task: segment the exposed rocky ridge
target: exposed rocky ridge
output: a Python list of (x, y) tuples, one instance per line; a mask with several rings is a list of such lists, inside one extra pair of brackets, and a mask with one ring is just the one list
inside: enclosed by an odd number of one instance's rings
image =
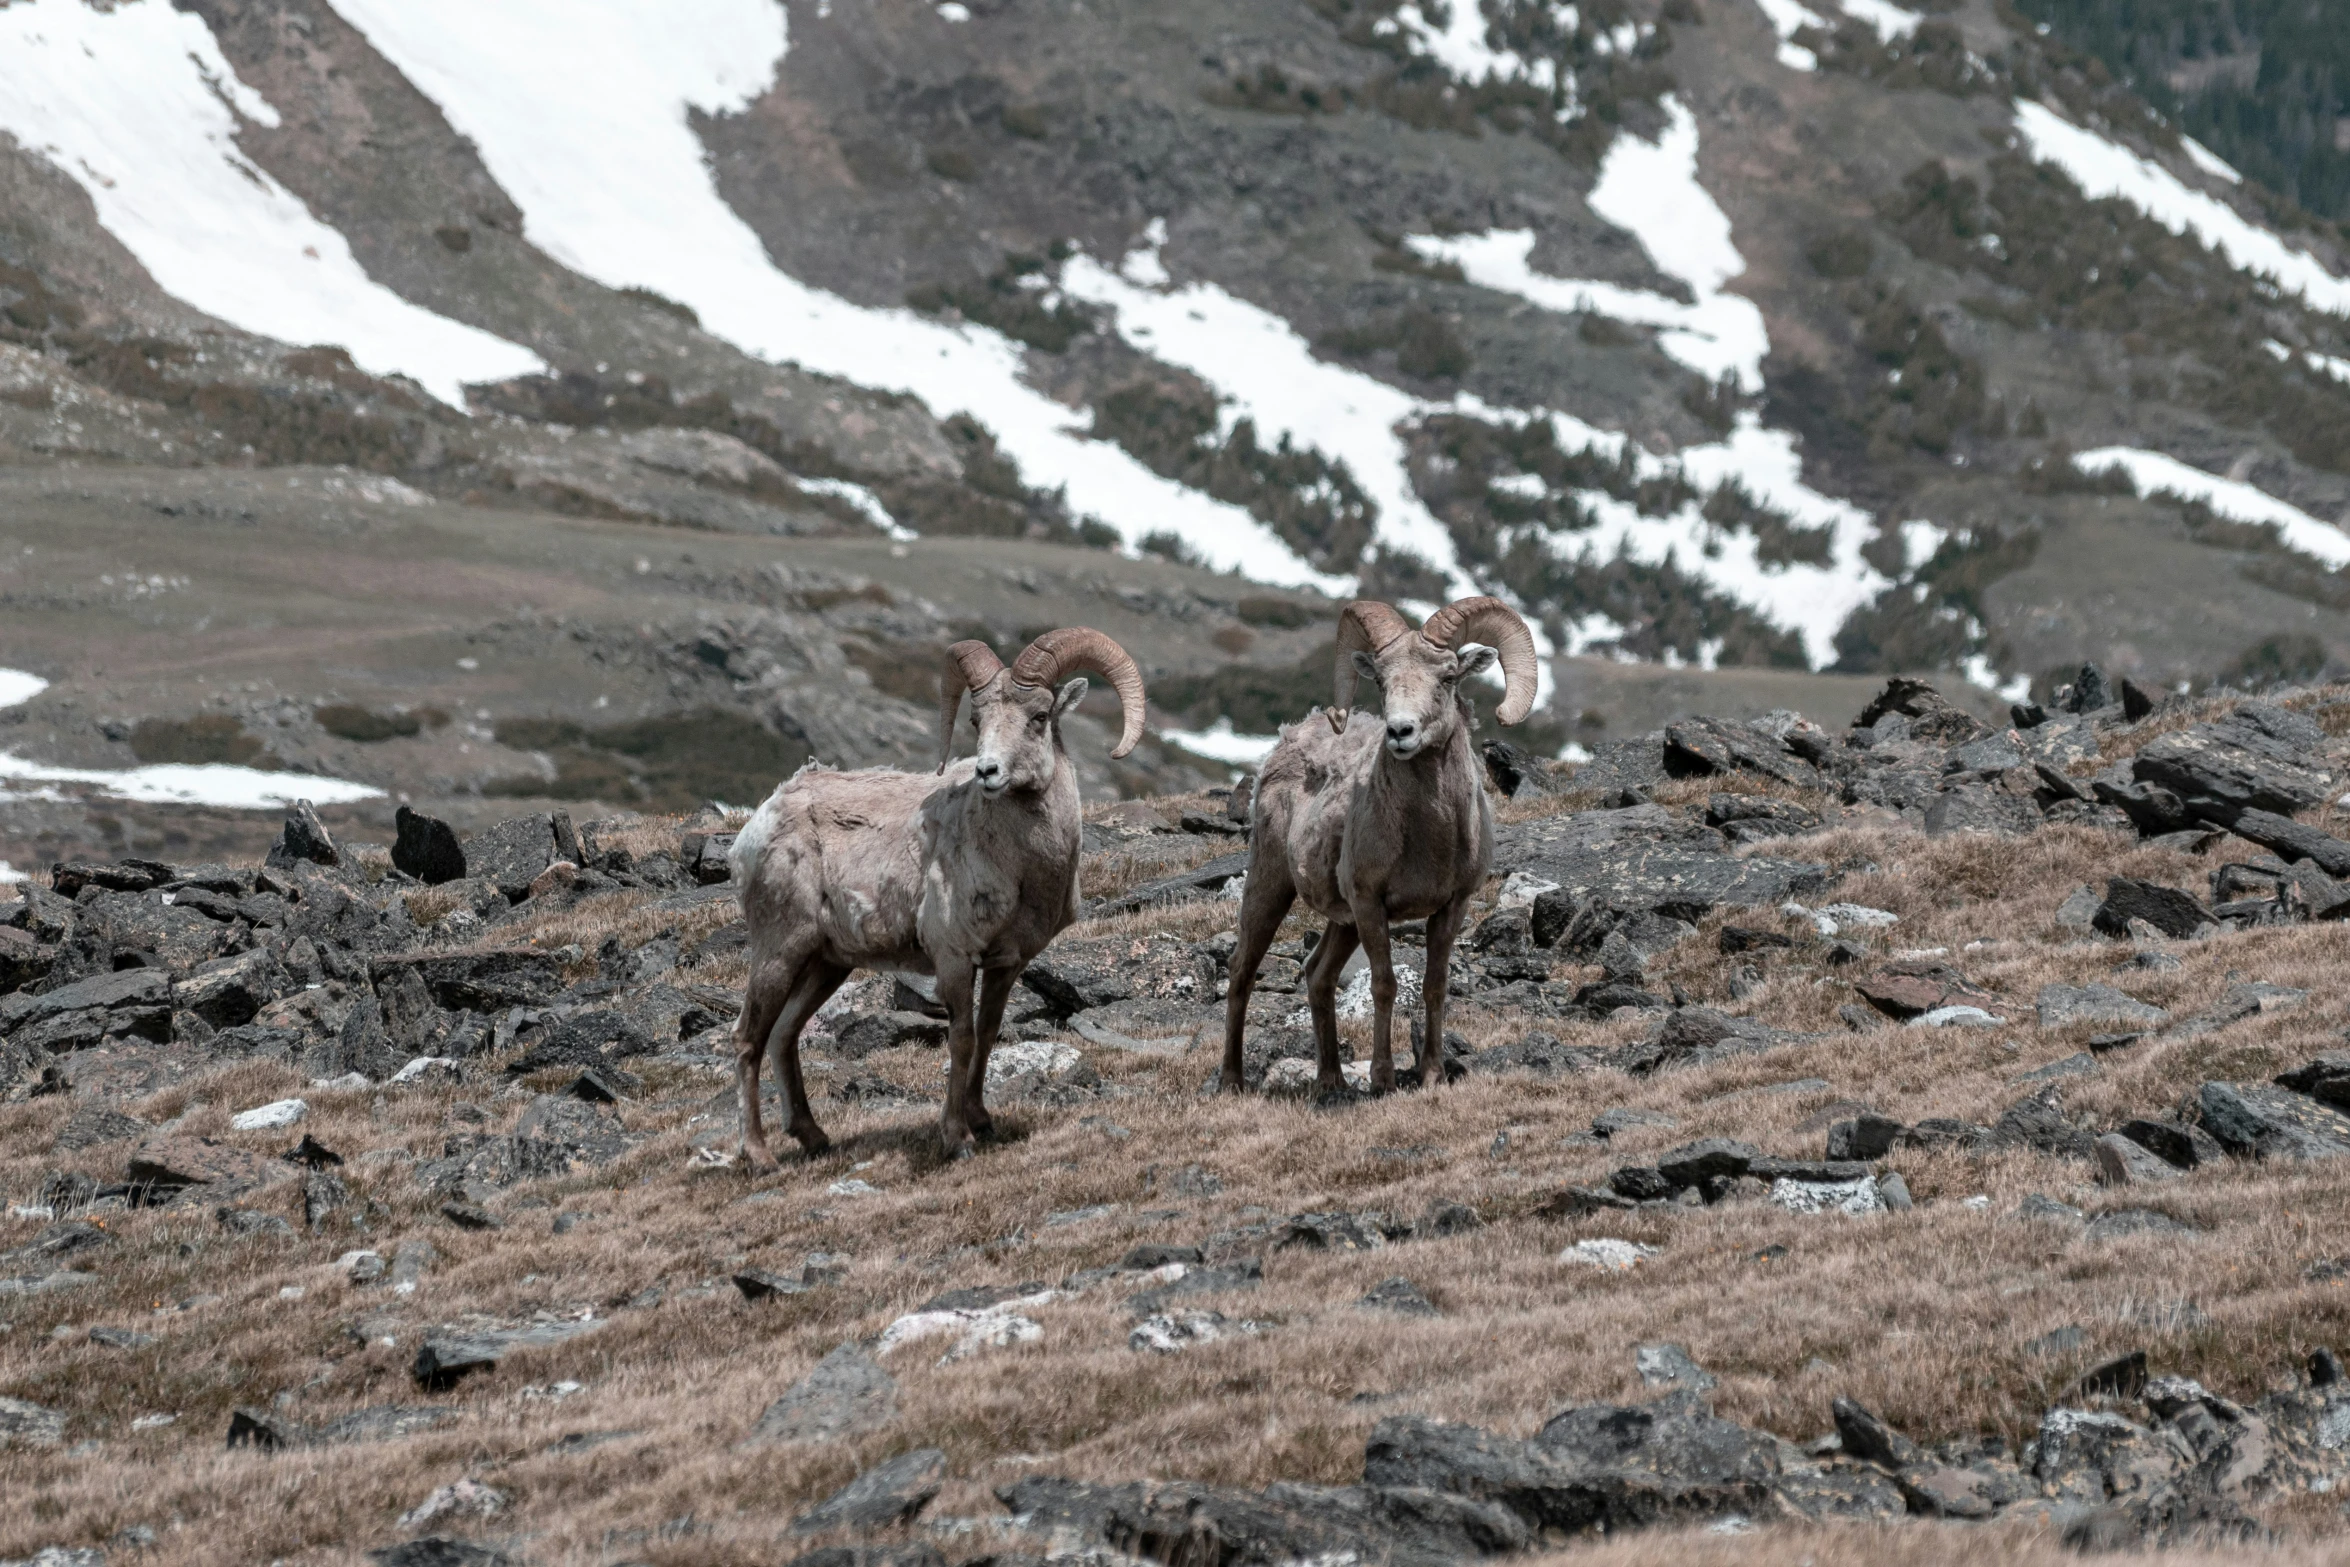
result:
[[(2141, 983), (2218, 942), (2247, 964), (2325, 923), (2262, 847), (2201, 830), (2213, 893), (2122, 875), (2065, 903), (2057, 938), (2121, 958), (2111, 983), (1981, 984), (1975, 953), (1903, 953), (1900, 915), (1838, 893), (1870, 885), (1837, 834), (1899, 829), (1878, 851), (2052, 831), (2132, 855), (2127, 812), (2026, 793), (1992, 828), (1950, 829), (1942, 801), (1986, 783), (1986, 746), (2019, 753), (2037, 726), (1988, 734), (1914, 684), (1893, 684), (1867, 727), (1709, 723), (1652, 740), (1656, 777), (1630, 785), (1628, 751), (1513, 802), (1488, 908), (1457, 955), (1454, 1096), (1484, 1084), (1661, 1086), (1761, 1068), (1729, 1096), (1794, 1093), (1818, 1108), (1790, 1132), (1690, 1137), (1655, 1109), (1609, 1108), (1557, 1145), (1597, 1174), (1497, 1196), (1244, 1210), (1197, 1228), (1182, 1214), (1226, 1199), (1226, 1178), (1188, 1154), (1139, 1173), (1140, 1203), (1176, 1225), (1076, 1269), (976, 1285), (962, 1251), (926, 1295), (893, 1283), (867, 1348), (843, 1347), (738, 1434), (748, 1447), (887, 1430), (917, 1368), (1059, 1339), (1061, 1302), (1109, 1302), (1132, 1354), (1187, 1357), (1306, 1331), (1276, 1295), (1330, 1260), (1365, 1257), (1384, 1281), (1343, 1308), (1439, 1324), (1453, 1307), (1430, 1259), (1463, 1245), (1543, 1245), (1578, 1280), (1661, 1266), (1680, 1231), (1767, 1214), (1783, 1225), (1987, 1224), (2063, 1254), (2192, 1257), (2247, 1222), (2215, 1182), (2320, 1179), (2350, 1158), (2350, 1057), (2303, 1047), (2282, 1071), (2206, 1074), (2177, 1102), (2079, 1092), (2130, 1059), (2247, 1062), (2244, 1029), (2332, 1010), (2305, 987), (2238, 976), (2201, 998)], [(524, 1312), (433, 1283), (451, 1246), (519, 1244), (536, 1208), (723, 1165), (735, 1136), (726, 1073), (742, 936), (721, 852), (728, 824), (531, 815), (463, 836), (411, 814), (387, 865), (298, 810), (261, 867), (94, 860), (56, 864), (2, 923), (14, 976), (0, 1000), (0, 1072), (25, 1134), (0, 1309), (44, 1323), (108, 1281), (150, 1222), (193, 1228), (233, 1247), (314, 1249), (390, 1338), (404, 1393), (305, 1412), (236, 1387), (221, 1441), (258, 1452), (411, 1451), (492, 1389), (637, 1342), (672, 1291), (646, 1284)], [(1638, 1347), (1643, 1398), (1553, 1399), (1518, 1428), (1383, 1411), (1366, 1429), (1359, 1479), (1134, 1485), (1052, 1470), (975, 1487), (966, 1454), (881, 1454), (793, 1507), (804, 1534), (873, 1541), (993, 1493), (1035, 1548), (1155, 1553), (1177, 1536), (1234, 1561), (1332, 1552), (1426, 1561), (1509, 1554), (1594, 1531), (1690, 1524), (2029, 1518), (2087, 1549), (2261, 1538), (2283, 1505), (2350, 1478), (2344, 1383), (2330, 1349), (2260, 1362), (2266, 1389), (2228, 1397), (2175, 1373), (2183, 1301), (2093, 1365), (2068, 1327), (2025, 1353), (2077, 1367), (2014, 1440), (1906, 1432), (1839, 1394), (1829, 1437), (1798, 1448), (1784, 1428), (1714, 1412), (1723, 1376), (1674, 1345)], [(1121, 1160), (1122, 1119), (1205, 1086), (1220, 1037), (1226, 888), (1197, 873), (1146, 907), (1074, 929), (1027, 972), (990, 1070), (991, 1096), (1049, 1136), (1068, 1122)], [(922, 1129), (935, 1108), (939, 1002), (923, 981), (871, 975), (847, 988), (810, 1033), (812, 1084), (841, 1114), (872, 1113)], [(2085, 719), (2100, 755), (2171, 768), (2233, 748), (2298, 777), (2337, 768), (2330, 689), (2225, 709)], [(1965, 1118), (1838, 1098), (1825, 1074), (1970, 1032), (2073, 1048)], [(1085, 874), (1112, 892), (1171, 862), (1215, 864), (1232, 839), (1231, 801), (1198, 797), (1093, 811)], [(798, 1246), (675, 1294), (675, 1309), (705, 1310), (715, 1288), (752, 1310), (835, 1309), (873, 1287), (864, 1261)], [(1300, 941), (1268, 957), (1251, 1010), (1250, 1075), (1271, 1096), (1309, 1088)], [(115, 1440), (105, 1415), (11, 1393), (0, 1426), (19, 1445)], [(829, 1209), (951, 1177), (845, 1157), (811, 1189)], [(291, 1089), (224, 1122), (169, 1108), (228, 1073)], [(1034, 1235), (1080, 1234), (1125, 1212), (1115, 1200), (1041, 1214)], [(2009, 1211), (1960, 1194), (1998, 1168), (2042, 1183)], [(1510, 1105), (1481, 1163), (1525, 1157), (1529, 1100)], [(1799, 986), (1851, 998), (1827, 1025), (1788, 1026)], [(389, 1143), (346, 1110), (370, 1101), (431, 1128)], [(1352, 1155), (1398, 1171), (1451, 1154), (1419, 1144)], [(1322, 1113), (1367, 1117), (1378, 1102), (1351, 1088)], [(104, 1323), (76, 1342), (135, 1345), (141, 1332)], [(548, 939), (588, 919), (610, 931), (594, 945)], [(1733, 770), (1690, 778), (1703, 744)], [(606, 1221), (565, 1206), (552, 1233)]]

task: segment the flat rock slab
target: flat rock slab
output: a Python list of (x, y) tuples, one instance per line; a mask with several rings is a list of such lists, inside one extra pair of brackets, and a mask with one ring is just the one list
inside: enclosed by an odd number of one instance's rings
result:
[(411, 1371), (418, 1384), (434, 1390), (445, 1390), (467, 1375), (494, 1366), (514, 1351), (552, 1347), (603, 1327), (602, 1320), (558, 1321), (503, 1328), (443, 1329), (427, 1332)]
[(1139, 909), (1211, 896), (1221, 892), (1228, 882), (1246, 874), (1249, 852), (1244, 850), (1218, 857), (1188, 871), (1161, 878), (1086, 907), (1085, 918), (1096, 919), (1134, 912)]
[(1504, 826), (1498, 831), (1494, 870), (1503, 876), (1522, 871), (1551, 882), (1567, 897), (1627, 909), (1707, 909), (1724, 904), (1747, 907), (1770, 906), (1823, 889), (1830, 878), (1826, 868), (1813, 863), (1731, 855), (1726, 837), (1660, 806), (1643, 805), (1614, 810), (1585, 812)]
[(2350, 1116), (2304, 1095), (2274, 1085), (2212, 1082), (2203, 1084), (2199, 1096), (2203, 1128), (2231, 1153), (2268, 1159), (2315, 1160), (2350, 1156)]
[(2164, 1009), (2144, 1003), (2111, 986), (2093, 982), (2087, 985), (2050, 984), (2042, 988), (2037, 999), (2038, 1024), (2044, 1029), (2086, 1024), (2155, 1027), (2169, 1021), (2169, 1015)]
[(0, 1450), (11, 1448), (50, 1448), (62, 1444), (66, 1416), (63, 1412), (20, 1399), (0, 1396)]
[(883, 1427), (896, 1414), (897, 1382), (860, 1345), (853, 1342), (838, 1346), (764, 1411), (750, 1434), (753, 1441), (827, 1441)]
[(939, 1493), (946, 1470), (945, 1455), (937, 1449), (925, 1448), (904, 1453), (860, 1473), (845, 1486), (791, 1524), (795, 1535), (836, 1529), (866, 1531), (888, 1528), (911, 1521)]

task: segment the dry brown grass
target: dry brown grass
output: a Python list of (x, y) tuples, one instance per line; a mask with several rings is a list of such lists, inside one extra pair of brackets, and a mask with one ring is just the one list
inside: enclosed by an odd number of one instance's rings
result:
[[(1721, 1376), (1720, 1411), (1803, 1442), (1825, 1430), (1832, 1396), (1855, 1396), (1922, 1440), (1988, 1431), (2018, 1442), (2089, 1363), (2131, 1347), (2238, 1400), (2256, 1399), (2316, 1345), (2350, 1346), (2350, 1286), (2306, 1282), (2307, 1261), (2350, 1254), (2350, 1166), (2228, 1166), (2138, 1194), (2099, 1190), (2086, 1167), (2022, 1154), (1895, 1154), (1922, 1206), (1875, 1220), (1808, 1219), (1760, 1205), (1564, 1222), (1535, 1217), (1544, 1196), (1691, 1137), (1733, 1135), (1776, 1153), (1817, 1155), (1831, 1105), (1991, 1121), (2023, 1072), (2082, 1047), (2069, 1032), (1842, 1028), (1847, 975), (1770, 957), (1765, 991), (1736, 1007), (1821, 1040), (1655, 1078), (1504, 1076), (1342, 1109), (1200, 1097), (1213, 1047), (1172, 1062), (1090, 1049), (1110, 1096), (1069, 1108), (1005, 1107), (1001, 1141), (964, 1164), (936, 1161), (930, 1110), (861, 1110), (828, 1095), (851, 1069), (936, 1092), (942, 1057), (910, 1047), (851, 1065), (811, 1054), (811, 1085), (836, 1149), (768, 1180), (687, 1166), (693, 1136), (732, 1127), (729, 1081), (715, 1070), (641, 1059), (647, 1090), (622, 1116), (641, 1144), (612, 1167), (502, 1193), (503, 1231), (474, 1235), (441, 1222), (406, 1168), (437, 1153), (459, 1099), (509, 1125), (529, 1096), (489, 1072), (458, 1090), (319, 1092), (265, 1062), (217, 1067), (129, 1108), (179, 1130), (274, 1154), (291, 1136), (229, 1132), (233, 1111), (300, 1090), (314, 1107), (305, 1130), (353, 1156), (343, 1176), (373, 1204), (366, 1225), (286, 1242), (224, 1240), (207, 1211), (123, 1214), (94, 1285), (0, 1304), (0, 1392), (60, 1407), (91, 1451), (0, 1454), (0, 1558), (152, 1526), (158, 1563), (336, 1562), (395, 1537), (393, 1519), (435, 1486), (469, 1474), (514, 1496), (508, 1518), (462, 1532), (523, 1535), (533, 1563), (725, 1563), (787, 1556), (785, 1521), (871, 1462), (916, 1445), (944, 1448), (953, 1478), (929, 1516), (1001, 1516), (989, 1489), (1025, 1473), (1257, 1483), (1357, 1479), (1369, 1429), (1386, 1414), (1423, 1413), (1525, 1435), (1563, 1403), (1641, 1397), (1631, 1347), (1677, 1340)], [(2236, 972), (2311, 989), (2309, 1004), (2183, 1043), (2144, 1042), (2070, 1087), (2068, 1102), (2109, 1116), (2162, 1110), (2208, 1076), (2261, 1077), (2339, 1042), (2350, 929), (2308, 926), (2176, 944), (2177, 972), (2111, 974), (2121, 945), (2070, 939), (2053, 914), (2071, 887), (2118, 871), (2200, 888), (2210, 861), (2075, 828), (2023, 840), (1939, 839), (1868, 825), (1779, 847), (1855, 871), (1832, 896), (1894, 910), (1902, 923), (1869, 937), (1882, 952), (1941, 946), (1972, 979), (2027, 1004), (2045, 982), (2106, 980), (2182, 1013), (2208, 1005)], [(1043, 1342), (938, 1366), (936, 1347), (899, 1351), (900, 1413), (883, 1431), (815, 1448), (740, 1446), (761, 1408), (826, 1352), (953, 1286), (1061, 1279), (1147, 1240), (1197, 1242), (1214, 1231), (1308, 1209), (1420, 1211), (1441, 1198), (1473, 1203), (1486, 1229), (1357, 1255), (1273, 1254), (1260, 1290), (1193, 1303), (1271, 1324), (1262, 1335), (1160, 1358), (1133, 1353), (1115, 1284), (1040, 1309)], [(2052, 1562), (2062, 1553), (2041, 1527), (1913, 1527), (1631, 1537), (1568, 1553), (1591, 1563)], [(427, 1396), (407, 1376), (422, 1328), (474, 1312), (509, 1318), (585, 1309), (611, 1318), (602, 1331)], [(391, 1443), (273, 1455), (221, 1450), (229, 1409), (279, 1396), (306, 1423), (390, 1401), (462, 1411), (450, 1427)], [(0, 1107), (0, 1190), (23, 1202), (53, 1168), (117, 1176), (125, 1148), (53, 1152), (69, 1102)], [(727, 907), (681, 922), (624, 893), (528, 922), (516, 935), (553, 947), (697, 933)], [(2093, 1209), (2150, 1204), (2206, 1228), (2194, 1239), (2136, 1237), (2101, 1247), (2009, 1214), (2033, 1190)], [(340, 1251), (425, 1237), (443, 1254), (413, 1298), (349, 1285), (329, 1265)], [(818, 1249), (855, 1256), (841, 1287), (754, 1306), (725, 1282), (745, 1262), (786, 1269)], [(1206, 901), (1079, 927), (1073, 935), (1199, 939), (1229, 925), (1235, 905)], [(2341, 1513), (2309, 1498), (2277, 1512), (2279, 1565), (2342, 1559)], [(1720, 1005), (1729, 967), (1712, 946), (1719, 915), (1655, 974)], [(1660, 1245), (1662, 1255), (1619, 1277), (1558, 1263), (1571, 1240), (1608, 1233)], [(1413, 1277), (1445, 1311), (1433, 1321), (1368, 1315), (1351, 1302), (1395, 1273)], [(1597, 1146), (1569, 1139), (1602, 1110), (1630, 1103), (1677, 1118)], [(1479, 1045), (1517, 1038), (1529, 1022), (1465, 1004), (1455, 1025)], [(1158, 1175), (1198, 1163), (1224, 1183), (1213, 1198), (1171, 1198)], [(1574, 1043), (1624, 1043), (1651, 1023), (1545, 1025)], [(2024, 1343), (2076, 1322), (2089, 1332), (2078, 1354), (2045, 1360)], [(110, 1352), (85, 1337), (99, 1323), (157, 1334), (151, 1348)], [(547, 1451), (563, 1433), (636, 1432), (576, 1457)], [(292, 1185), (251, 1199), (300, 1223)], [(2205, 1316), (2149, 1327), (2142, 1319), (2181, 1300)], [(1055, 1227), (1046, 1216), (1104, 1203), (1114, 1215)], [(826, 1191), (851, 1171), (881, 1190), (859, 1198)], [(586, 1389), (558, 1402), (527, 1391), (567, 1377)], [(8, 1220), (0, 1245), (21, 1245), (37, 1225)], [(176, 1412), (174, 1425), (132, 1433), (145, 1412)], [(557, 1211), (596, 1215), (556, 1237)]]

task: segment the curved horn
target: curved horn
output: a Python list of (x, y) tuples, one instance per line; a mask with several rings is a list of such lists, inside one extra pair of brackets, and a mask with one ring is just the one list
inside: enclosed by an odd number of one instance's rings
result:
[(1335, 732), (1343, 732), (1350, 717), (1358, 678), (1350, 655), (1357, 650), (1375, 655), (1411, 630), (1409, 623), (1391, 606), (1381, 601), (1355, 600), (1343, 606), (1336, 635), (1338, 656), (1334, 681), (1334, 701), (1326, 716)]
[(1144, 731), (1146, 702), (1143, 679), (1134, 661), (1114, 639), (1095, 629), (1078, 627), (1053, 630), (1038, 637), (1016, 658), (1012, 666), (1012, 681), (1028, 687), (1055, 686), (1080, 667), (1093, 669), (1104, 675), (1116, 690), (1122, 707), (1123, 732), (1110, 757), (1123, 758), (1135, 748)]
[(954, 727), (964, 692), (984, 686), (1005, 668), (1000, 659), (985, 642), (965, 639), (947, 648), (941, 675), (940, 702), (940, 759), (937, 770), (942, 773), (952, 751)]
[(1496, 715), (1503, 725), (1513, 725), (1525, 719), (1535, 701), (1540, 676), (1533, 635), (1518, 612), (1498, 599), (1488, 596), (1469, 596), (1439, 609), (1421, 630), (1427, 640), (1450, 651), (1469, 641), (1496, 648), (1505, 676), (1505, 695)]

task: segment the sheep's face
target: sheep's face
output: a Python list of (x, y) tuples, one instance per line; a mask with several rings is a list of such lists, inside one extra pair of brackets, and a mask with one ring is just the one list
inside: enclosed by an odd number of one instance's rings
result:
[(1360, 650), (1352, 654), (1358, 675), (1376, 683), (1382, 692), (1387, 754), (1405, 761), (1425, 750), (1443, 751), (1465, 717), (1458, 696), (1459, 681), (1491, 667), (1498, 655), (1490, 647), (1470, 646), (1458, 652), (1435, 645), (1417, 634), (1398, 637), (1376, 657)]
[(1055, 775), (1060, 747), (1059, 719), (1085, 696), (1089, 682), (1076, 677), (1058, 689), (1020, 686), (1006, 670), (970, 696), (970, 707), (978, 739), (974, 780), (991, 795), (1009, 790), (1036, 791), (1045, 788)]

